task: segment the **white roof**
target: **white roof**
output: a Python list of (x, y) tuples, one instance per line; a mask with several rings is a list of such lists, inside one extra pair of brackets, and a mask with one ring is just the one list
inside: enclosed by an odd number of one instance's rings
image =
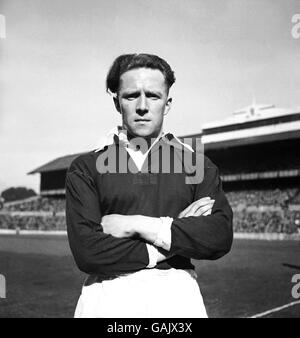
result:
[(213, 128), (231, 125), (242, 124), (246, 122), (253, 121), (257, 121), (277, 117), (295, 114), (300, 113), (300, 107), (291, 109), (276, 108), (274, 104), (252, 104), (242, 109), (235, 111), (232, 116), (220, 121), (206, 123), (202, 126), (202, 130), (205, 130)]
[(273, 124), (266, 126), (261, 126), (253, 128), (248, 128), (239, 130), (229, 131), (211, 134), (206, 135), (202, 135), (201, 139), (203, 144), (218, 142), (233, 140), (243, 139), (247, 138), (264, 136), (271, 135), (278, 135), (284, 133), (296, 131), (300, 131), (300, 121), (293, 121), (289, 122), (277, 124)]

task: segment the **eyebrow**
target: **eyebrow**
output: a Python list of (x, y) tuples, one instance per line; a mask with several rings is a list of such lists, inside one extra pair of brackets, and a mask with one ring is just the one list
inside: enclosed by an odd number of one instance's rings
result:
[[(139, 90), (133, 89), (127, 89), (129, 90), (124, 90), (121, 95), (123, 96), (135, 94), (139, 94), (140, 92)], [(154, 90), (147, 90), (145, 91), (146, 95), (149, 94), (154, 94), (160, 96), (164, 94), (160, 91)]]

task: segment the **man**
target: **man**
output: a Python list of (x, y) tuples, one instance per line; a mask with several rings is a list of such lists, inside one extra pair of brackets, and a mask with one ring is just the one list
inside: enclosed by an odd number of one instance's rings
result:
[[(107, 76), (107, 91), (112, 94), (115, 106), (122, 118), (122, 125), (110, 134), (105, 145), (74, 160), (68, 171), (66, 181), (66, 209), (68, 236), (71, 249), (78, 267), (89, 275), (82, 289), (74, 317), (208, 317), (190, 259), (216, 259), (229, 252), (232, 242), (232, 211), (224, 194), (216, 166), (208, 159), (200, 155), (173, 135), (163, 131), (164, 116), (170, 111), (172, 100), (169, 96), (169, 89), (175, 81), (174, 73), (167, 62), (155, 55), (143, 54), (120, 55), (114, 62)], [(195, 175), (191, 178), (191, 169), (196, 160)]]

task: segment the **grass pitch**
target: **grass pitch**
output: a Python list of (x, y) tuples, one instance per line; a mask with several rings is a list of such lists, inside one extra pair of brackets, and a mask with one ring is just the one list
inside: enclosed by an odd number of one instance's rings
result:
[[(198, 280), (207, 309), (209, 317), (249, 317), (295, 301), (291, 293), (293, 285), (291, 279), (294, 274), (300, 274), (300, 243), (296, 241), (275, 241), (247, 240), (235, 239), (231, 253), (216, 261), (194, 261), (198, 275)], [(78, 270), (72, 258), (66, 237), (44, 236), (0, 236), (0, 273), (6, 277), (6, 299), (0, 298), (0, 317), (72, 317), (85, 275)], [(295, 317), (300, 318), (300, 305), (295, 305), (266, 315), (263, 317)]]

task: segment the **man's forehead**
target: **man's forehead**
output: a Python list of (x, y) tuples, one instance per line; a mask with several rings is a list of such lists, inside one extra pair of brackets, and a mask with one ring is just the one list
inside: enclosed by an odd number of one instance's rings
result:
[(137, 68), (135, 69), (129, 70), (122, 74), (120, 78), (120, 90), (124, 90), (128, 88), (138, 88), (141, 86), (145, 86), (150, 88), (148, 89), (165, 89), (166, 85), (165, 78), (163, 74), (160, 70), (156, 69), (146, 68)]

